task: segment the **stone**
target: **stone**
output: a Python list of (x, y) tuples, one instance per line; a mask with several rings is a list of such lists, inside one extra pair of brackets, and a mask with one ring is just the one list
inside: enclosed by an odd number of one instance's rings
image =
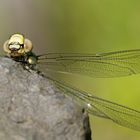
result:
[(1, 57), (0, 60), (0, 140), (91, 140), (91, 133), (89, 123), (89, 119), (88, 115), (84, 109), (79, 105), (71, 98), (66, 96), (58, 90), (53, 82), (33, 71), (29, 71), (23, 68), (21, 64), (10, 59), (5, 57)]

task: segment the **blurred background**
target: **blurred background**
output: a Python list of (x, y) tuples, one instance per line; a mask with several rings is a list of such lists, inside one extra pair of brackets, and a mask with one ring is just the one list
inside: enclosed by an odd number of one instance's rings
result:
[[(115, 51), (129, 49), (140, 49), (140, 1), (136, 0), (132, 1), (124, 0), (118, 0), (114, 1), (110, 0), (85, 0), (40, 0), (0, 0), (0, 43), (2, 47), (4, 41), (8, 39), (12, 34), (17, 33), (22, 33), (33, 42), (34, 47), (34, 51), (38, 54), (51, 52), (84, 53), (93, 53)], [(90, 77), (74, 75), (62, 75), (62, 74), (58, 76), (76, 87), (93, 94), (99, 97), (116, 102), (120, 104), (128, 106), (135, 109), (140, 110), (140, 75), (136, 75), (127, 77), (117, 78), (95, 79)], [(92, 133), (94, 140), (138, 140), (140, 137), (140, 133), (120, 126), (115, 124), (111, 121), (100, 118), (92, 116), (90, 122), (91, 120)], [(1, 54), (3, 54), (1, 47)]]

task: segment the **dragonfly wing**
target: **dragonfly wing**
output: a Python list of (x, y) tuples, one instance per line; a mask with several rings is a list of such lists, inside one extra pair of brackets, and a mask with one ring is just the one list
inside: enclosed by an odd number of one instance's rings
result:
[(68, 85), (63, 82), (58, 81), (49, 77), (46, 78), (48, 78), (54, 82), (59, 90), (63, 92), (66, 95), (70, 96), (76, 100), (80, 103), (85, 106), (86, 105), (88, 112), (94, 115), (105, 118), (109, 119), (118, 124), (122, 126), (124, 126), (135, 130), (140, 131), (140, 112), (130, 108), (120, 105), (116, 103), (114, 103), (110, 101), (105, 100), (89, 94), (83, 91), (81, 91)]
[(45, 65), (45, 68), (41, 68), (46, 70), (46, 66), (49, 69), (56, 72), (67, 73), (73, 73), (86, 75), (96, 77), (115, 77), (126, 76), (134, 74), (140, 73), (140, 51), (139, 49), (137, 50), (128, 50), (115, 52), (96, 54), (66, 54), (52, 53), (44, 55), (38, 57), (38, 63), (39, 67), (44, 67)]

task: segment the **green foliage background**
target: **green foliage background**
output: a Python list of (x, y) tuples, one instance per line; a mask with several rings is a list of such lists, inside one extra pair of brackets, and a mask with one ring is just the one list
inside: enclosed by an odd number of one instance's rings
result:
[[(43, 0), (39, 1), (35, 0), (1, 0), (0, 3), (0, 42), (1, 46), (6, 39), (8, 39), (11, 34), (16, 33), (23, 33), (27, 38), (31, 39), (33, 43), (35, 48), (35, 52), (39, 53), (50, 52), (67, 52), (90, 53), (114, 51), (129, 49), (140, 49), (140, 1), (136, 0), (132, 1), (128, 0), (118, 0), (114, 1), (110, 0), (68, 0)], [(97, 96), (140, 110), (140, 75), (119, 78), (99, 79), (95, 79), (90, 77), (73, 75), (60, 75), (60, 77), (77, 87), (81, 89), (91, 93)], [(140, 133), (117, 125), (108, 120), (106, 120), (94, 117), (91, 117), (91, 125), (93, 133), (94, 140), (138, 140), (140, 137)]]

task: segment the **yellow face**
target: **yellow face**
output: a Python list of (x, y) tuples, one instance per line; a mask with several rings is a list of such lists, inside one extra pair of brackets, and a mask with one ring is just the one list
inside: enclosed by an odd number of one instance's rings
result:
[(4, 44), (4, 50), (9, 56), (13, 57), (17, 57), (24, 56), (24, 55), (32, 50), (32, 44), (30, 40), (24, 38), (24, 36), (20, 34), (15, 34), (11, 36), (9, 40), (7, 40)]
[(9, 40), (8, 45), (8, 49), (12, 51), (10, 52), (16, 53), (14, 54), (19, 53), (19, 54), (23, 53), (24, 42), (24, 38), (23, 35), (18, 34), (14, 34), (14, 36), (13, 34)]
[(12, 38), (10, 38), (8, 43), (9, 45), (12, 44), (18, 43), (19, 45), (23, 45), (24, 43), (24, 39), (23, 35), (19, 34), (15, 34), (10, 37)]

